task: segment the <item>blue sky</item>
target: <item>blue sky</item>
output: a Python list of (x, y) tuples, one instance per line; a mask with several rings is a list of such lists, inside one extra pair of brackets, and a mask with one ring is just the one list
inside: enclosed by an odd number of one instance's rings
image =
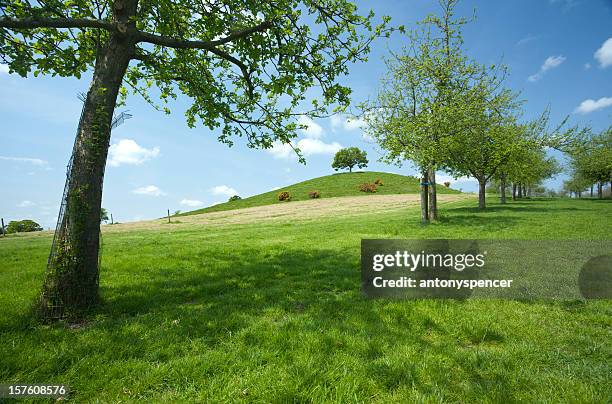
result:
[[(182, 113), (188, 104), (183, 98), (172, 104), (173, 113), (169, 116), (156, 111), (139, 98), (131, 97), (126, 108), (135, 116), (113, 132), (104, 188), (103, 206), (113, 213), (115, 220), (124, 222), (164, 216), (166, 210), (187, 210), (224, 201), (235, 193), (244, 197), (333, 172), (330, 166), (334, 151), (341, 146), (357, 146), (366, 149), (371, 162), (368, 169), (414, 175), (412, 166), (395, 167), (376, 162), (380, 152), (363, 138), (359, 125), (339, 117), (317, 120), (298, 140), (306, 154), (307, 164), (302, 165), (282, 147), (266, 151), (248, 149), (239, 143), (231, 149), (217, 142), (215, 134), (205, 128), (188, 129)], [(466, 51), (481, 63), (505, 63), (511, 71), (506, 85), (522, 93), (527, 118), (534, 117), (550, 106), (553, 123), (569, 114), (572, 123), (589, 124), (598, 132), (612, 124), (612, 0), (549, 0), (473, 1), (463, 0), (457, 11), (458, 15), (470, 16), (476, 10), (477, 20), (466, 27), (464, 34)], [(81, 80), (49, 77), (23, 78), (9, 74), (6, 65), (0, 65), (0, 190), (0, 215), (5, 221), (28, 218), (36, 220), (46, 228), (54, 226), (65, 179), (65, 168), (71, 150), (81, 105), (76, 95), (88, 88), (87, 76)], [(390, 39), (377, 41), (367, 63), (351, 66), (350, 75), (340, 80), (353, 89), (355, 103), (375, 94), (385, 69), (382, 58), (390, 49), (399, 50), (406, 39), (397, 34)], [(357, 4), (366, 11), (372, 6), (377, 15), (391, 15), (394, 24), (410, 26), (430, 12), (437, 12), (437, 1), (381, 1), (374, 2), (361, 1)], [(476, 190), (473, 180), (463, 178), (452, 186), (469, 191)], [(549, 186), (559, 186), (563, 175), (549, 182)]]

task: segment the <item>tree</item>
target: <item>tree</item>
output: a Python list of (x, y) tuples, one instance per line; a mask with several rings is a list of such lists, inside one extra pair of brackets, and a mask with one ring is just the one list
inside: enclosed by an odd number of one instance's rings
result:
[(101, 208), (100, 213), (100, 222), (107, 223), (109, 220), (109, 215), (107, 209), (103, 208)]
[(578, 173), (574, 173), (570, 179), (563, 182), (563, 190), (571, 196), (572, 192), (576, 197), (580, 198), (582, 197), (582, 193), (592, 184), (589, 180), (583, 177)]
[(243, 199), (238, 195), (234, 195), (232, 196), (228, 199), (228, 203), (229, 202), (237, 201)]
[(597, 184), (597, 191), (599, 199), (603, 197), (603, 186), (609, 182), (612, 190), (612, 126), (599, 134), (590, 136), (586, 141), (578, 145), (569, 151), (573, 173), (573, 177), (581, 179), (580, 184), (586, 181), (592, 188), (592, 184)]
[[(359, 15), (354, 4), (346, 0), (283, 0), (272, 2), (249, 0), (189, 1), (157, 2), (145, 0), (76, 0), (67, 2), (48, 0), (36, 2), (8, 0), (0, 3), (0, 59), (9, 66), (9, 71), (26, 77), (28, 73), (80, 77), (90, 70), (92, 75), (78, 127), (67, 199), (68, 245), (64, 246), (61, 266), (43, 287), (69, 311), (79, 312), (98, 302), (98, 259), (103, 174), (109, 146), (111, 121), (118, 101), (124, 102), (130, 89), (158, 108), (169, 113), (166, 102), (182, 93), (194, 101), (186, 113), (187, 124), (193, 128), (199, 119), (209, 130), (219, 128), (218, 140), (232, 146), (234, 137), (244, 137), (248, 146), (254, 148), (271, 148), (276, 141), (289, 144), (300, 127), (296, 119), (298, 115), (317, 116), (326, 114), (330, 106), (346, 108), (351, 90), (337, 83), (338, 76), (348, 73), (347, 63), (364, 60), (373, 39), (380, 35), (389, 35), (386, 17), (378, 27), (371, 24), (372, 12), (366, 16)], [(305, 94), (312, 87), (320, 92), (319, 97), (314, 92), (310, 106), (304, 102)], [(157, 87), (156, 102), (147, 94), (151, 87)], [(49, 307), (58, 302), (41, 302)]]
[(356, 147), (350, 147), (348, 148), (344, 148), (338, 151), (335, 155), (334, 159), (332, 163), (332, 167), (335, 170), (344, 169), (348, 168), (351, 173), (353, 168), (353, 167), (364, 168), (368, 165), (367, 154), (365, 151), (363, 151)]
[(541, 182), (558, 174), (562, 171), (555, 157), (547, 157), (544, 147), (532, 143), (529, 146), (519, 150), (515, 153), (512, 159), (499, 170), (498, 177), (503, 176), (507, 184), (512, 184), (512, 200), (529, 195), (529, 190), (539, 186)]
[(457, 96), (465, 91), (471, 81), (476, 80), (483, 74), (482, 70), (465, 56), (461, 30), (468, 20), (454, 17), (454, 9), (459, 0), (441, 0), (442, 16), (430, 15), (419, 23), (417, 28), (408, 33), (409, 45), (399, 54), (392, 54), (386, 61), (388, 72), (381, 82), (381, 88), (375, 99), (361, 104), (366, 125), (365, 130), (386, 153), (381, 160), (400, 165), (407, 160), (416, 165), (421, 173), (421, 222), (438, 219), (435, 171), (444, 168), (446, 155), (441, 145), (441, 139), (449, 134), (456, 122), (456, 116), (461, 113), (461, 104), (456, 102)]
[[(550, 148), (564, 150), (572, 147), (584, 135), (584, 130), (577, 126), (566, 128), (567, 117), (553, 129), (549, 129), (549, 110), (545, 110), (539, 117), (531, 121), (519, 123), (520, 102), (515, 94), (508, 90), (502, 88), (503, 77), (489, 74), (467, 92), (467, 96), (461, 103), (464, 107), (465, 114), (457, 116), (457, 125), (461, 130), (453, 132), (453, 136), (444, 137), (443, 145), (448, 154), (447, 161), (447, 170), (454, 176), (471, 175), (479, 181), (479, 209), (486, 209), (486, 183), (498, 175), (501, 181), (502, 200), (505, 200), (505, 191), (509, 173), (520, 175), (526, 171), (533, 176), (528, 178), (532, 185), (536, 185), (542, 180), (556, 174), (559, 170), (555, 160), (545, 159), (545, 149)], [(522, 191), (526, 194), (526, 184), (522, 183)]]
[(15, 221), (11, 221), (8, 225), (6, 229), (7, 234), (23, 232), (29, 232), (42, 231), (43, 229), (39, 224), (32, 220), (26, 219), (27, 220)]

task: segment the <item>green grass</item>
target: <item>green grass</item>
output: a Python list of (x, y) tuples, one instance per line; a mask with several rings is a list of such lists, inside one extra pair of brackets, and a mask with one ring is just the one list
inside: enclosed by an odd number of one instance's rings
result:
[(502, 206), (491, 202), (487, 212), (477, 212), (473, 200), (444, 205), (440, 223), (424, 227), (418, 224), (418, 211), (411, 208), (388, 214), (318, 220), (204, 227), (168, 225), (164, 230), (105, 234), (101, 286), (104, 302), (84, 325), (72, 328), (62, 324), (47, 326), (33, 324), (27, 317), (28, 307), (38, 291), (51, 239), (45, 235), (0, 238), (0, 382), (67, 383), (73, 390), (73, 401), (130, 402), (140, 400), (159, 402), (439, 402), (609, 402), (612, 398), (612, 302), (604, 301), (527, 302), (477, 299), (396, 301), (366, 299), (360, 295), (359, 248), (361, 238), (394, 238), (611, 239), (611, 201), (562, 199), (521, 201)]
[[(364, 196), (373, 195), (359, 191), (359, 185), (367, 182), (372, 183), (378, 179), (383, 180), (383, 186), (378, 186), (376, 194), (384, 195), (393, 194), (418, 193), (420, 187), (418, 178), (389, 173), (367, 171), (369, 172), (341, 173), (316, 178), (240, 200), (218, 204), (210, 207), (182, 213), (179, 215), (189, 215), (209, 212), (222, 211), (280, 203), (277, 197), (280, 192), (287, 191), (291, 193), (293, 201), (305, 200), (309, 199), (308, 193), (317, 189), (321, 194), (321, 198), (326, 198), (346, 196)], [(440, 184), (437, 188), (439, 193), (459, 193), (459, 191), (447, 188)]]

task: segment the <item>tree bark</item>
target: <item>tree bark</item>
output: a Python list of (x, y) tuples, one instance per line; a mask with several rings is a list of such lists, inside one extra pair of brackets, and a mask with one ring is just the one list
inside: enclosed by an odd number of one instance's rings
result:
[(485, 196), (486, 188), (486, 180), (482, 179), (478, 179), (479, 183), (479, 209), (484, 210), (486, 207), (486, 194)]
[[(49, 319), (76, 315), (96, 304), (99, 300), (98, 286), (99, 270), (100, 216), (104, 171), (110, 142), (111, 124), (119, 90), (129, 63), (134, 54), (135, 42), (126, 34), (119, 32), (110, 35), (106, 43), (98, 49), (93, 76), (84, 104), (73, 152), (72, 168), (68, 186), (64, 233), (60, 235), (58, 252), (54, 259), (53, 270), (46, 278), (39, 303), (39, 314), (44, 319)], [(129, 26), (128, 16), (135, 13), (136, 1), (116, 2), (115, 3), (115, 17)]]
[(603, 198), (603, 185), (602, 181), (599, 181), (597, 185), (597, 188), (598, 198), (601, 199)]
[(437, 201), (436, 182), (435, 169), (432, 167), (430, 167), (427, 172), (428, 192), (428, 205), (429, 209), (428, 212), (428, 216), (430, 221), (436, 221), (438, 218)]
[(427, 224), (429, 219), (428, 212), (428, 186), (426, 185), (427, 181), (427, 172), (423, 171), (421, 178), (420, 192), (421, 210), (421, 220), (422, 224)]
[(500, 180), (500, 188), (501, 186), (500, 195), (500, 200), (501, 204), (506, 204), (506, 175), (504, 174), (502, 174)]
[(515, 201), (517, 197), (517, 188), (516, 183), (513, 183), (512, 186), (512, 200)]
[(526, 184), (523, 184), (522, 187), (523, 187), (522, 191), (523, 195), (523, 197), (527, 198), (528, 196), (527, 192), (527, 188)]
[(590, 196), (592, 199), (593, 195), (593, 184), (591, 184), (590, 189)]

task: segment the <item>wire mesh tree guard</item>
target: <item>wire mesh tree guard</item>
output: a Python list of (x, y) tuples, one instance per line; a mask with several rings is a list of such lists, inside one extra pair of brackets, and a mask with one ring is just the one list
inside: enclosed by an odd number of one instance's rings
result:
[[(69, 192), (71, 182), (73, 175), (73, 163), (75, 154), (77, 151), (78, 133), (77, 133), (70, 158), (67, 166), (65, 186), (63, 192), (57, 221), (54, 235), (45, 273), (45, 281), (40, 298), (41, 302), (44, 302), (45, 309), (44, 318), (47, 320), (54, 320), (61, 319), (65, 316), (64, 304), (57, 288), (52, 283), (57, 280), (64, 268), (65, 262), (62, 261), (62, 252), (71, 251), (70, 225), (68, 212), (70, 203)], [(126, 112), (121, 112), (113, 117), (111, 124), (111, 131), (133, 116)], [(100, 247), (98, 257), (98, 269), (100, 268), (101, 260), (101, 249), (102, 239), (100, 234)], [(85, 94), (81, 93), (77, 97), (85, 104)], [(83, 117), (85, 106), (83, 106), (79, 120), (79, 127)], [(96, 279), (96, 287), (98, 283), (98, 279)]]

